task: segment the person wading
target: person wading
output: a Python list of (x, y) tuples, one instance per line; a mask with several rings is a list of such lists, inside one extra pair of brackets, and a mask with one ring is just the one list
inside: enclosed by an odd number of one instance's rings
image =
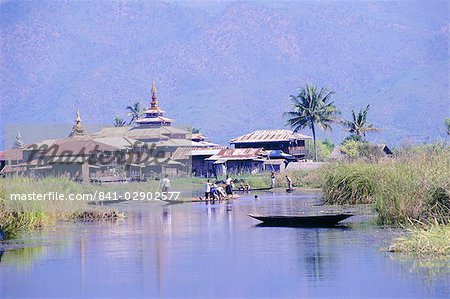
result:
[(209, 197), (211, 190), (211, 185), (210, 180), (209, 178), (205, 184), (205, 200), (208, 200), (209, 198)]
[(227, 174), (225, 183), (226, 185), (226, 191), (225, 189), (227, 196), (233, 196), (233, 181)]
[(272, 170), (271, 175), (271, 188), (274, 188), (275, 186), (275, 174)]
[(290, 177), (286, 175), (287, 185), (287, 190), (290, 191), (292, 190), (292, 181)]
[(166, 174), (164, 179), (161, 182), (161, 188), (162, 192), (168, 192), (168, 191), (170, 187), (170, 181), (167, 174)]

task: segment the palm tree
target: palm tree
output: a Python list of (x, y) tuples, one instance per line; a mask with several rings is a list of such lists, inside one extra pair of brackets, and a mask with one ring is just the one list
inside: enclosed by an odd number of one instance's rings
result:
[(190, 125), (186, 127), (187, 131), (193, 134), (199, 134), (201, 133), (201, 129), (193, 127)]
[(346, 131), (350, 132), (352, 134), (350, 135), (355, 135), (361, 138), (362, 137), (366, 138), (365, 137), (367, 132), (378, 131), (382, 130), (378, 128), (376, 128), (371, 124), (367, 123), (367, 114), (369, 110), (370, 105), (366, 105), (368, 106), (363, 110), (361, 110), (356, 114), (354, 110), (352, 110), (352, 120), (347, 120), (343, 122)]
[(126, 121), (118, 115), (116, 115), (113, 121), (114, 126), (117, 127), (122, 127), (126, 125)]
[(127, 106), (126, 110), (127, 109), (128, 110), (127, 115), (131, 117), (131, 119), (129, 123), (130, 124), (137, 119), (139, 119), (143, 113), (140, 103), (141, 102), (136, 102), (131, 106)]
[(320, 88), (320, 90), (314, 85), (307, 85), (303, 88), (302, 88), (297, 96), (290, 95), (293, 111), (287, 112), (284, 115), (288, 117), (287, 123), (293, 128), (294, 132), (296, 132), (307, 127), (311, 128), (314, 144), (314, 161), (317, 161), (316, 127), (316, 126), (325, 130), (331, 130), (331, 123), (335, 121), (335, 116), (339, 113), (333, 102), (330, 102), (331, 95), (335, 93), (333, 91), (329, 91), (325, 88)]

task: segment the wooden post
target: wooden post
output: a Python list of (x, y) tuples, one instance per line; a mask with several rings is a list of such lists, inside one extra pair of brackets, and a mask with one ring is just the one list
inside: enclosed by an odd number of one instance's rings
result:
[(87, 160), (82, 164), (81, 169), (82, 182), (85, 183), (89, 182), (89, 165)]

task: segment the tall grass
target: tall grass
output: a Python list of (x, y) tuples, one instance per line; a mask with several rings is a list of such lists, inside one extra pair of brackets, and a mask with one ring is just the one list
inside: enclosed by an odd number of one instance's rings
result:
[(403, 153), (392, 159), (378, 162), (343, 162), (332, 164), (324, 168), (323, 181), (323, 190), (325, 201), (330, 204), (346, 204), (373, 203), (382, 223), (407, 223), (409, 219), (422, 220), (437, 218), (448, 223), (450, 216), (450, 146), (438, 146), (417, 149)]
[(408, 235), (397, 238), (391, 246), (390, 245), (389, 251), (394, 252), (410, 253), (425, 254), (425, 255), (429, 254), (445, 256), (450, 255), (450, 224), (442, 225), (436, 221), (427, 225), (416, 225), (408, 228)]
[(361, 204), (372, 203), (374, 194), (377, 187), (377, 178), (380, 170), (376, 165), (363, 162), (341, 162), (324, 167), (324, 171), (322, 187), (325, 197), (327, 203), (332, 204)]
[(47, 178), (40, 180), (22, 177), (14, 177), (0, 180), (0, 229), (5, 233), (7, 238), (14, 238), (29, 230), (54, 224), (58, 221), (79, 218), (86, 219), (87, 216), (94, 218), (103, 218), (120, 217), (123, 215), (112, 209), (106, 209), (92, 206), (86, 201), (72, 201), (26, 200), (10, 200), (9, 195), (13, 193), (24, 194), (36, 193), (43, 194), (50, 192), (57, 192), (65, 194), (67, 197), (69, 193), (77, 194), (94, 192), (97, 186), (89, 185), (82, 185), (63, 178)]

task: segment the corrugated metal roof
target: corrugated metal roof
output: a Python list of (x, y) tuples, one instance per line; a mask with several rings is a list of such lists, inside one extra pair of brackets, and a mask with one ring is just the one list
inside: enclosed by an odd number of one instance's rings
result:
[(171, 122), (174, 120), (163, 116), (159, 116), (157, 117), (141, 118), (134, 121), (137, 123), (154, 122)]
[(7, 173), (18, 172), (22, 172), (26, 171), (26, 168), (18, 165), (6, 165), (0, 172), (1, 173), (5, 174)]
[(286, 141), (295, 140), (299, 140), (312, 139), (312, 137), (298, 133), (295, 133), (289, 130), (259, 130), (241, 136), (230, 140), (230, 143), (240, 143), (263, 142)]
[[(49, 148), (43, 152), (45, 156), (57, 156), (61, 154), (66, 154), (70, 153), (71, 155), (90, 154), (88, 153), (107, 151), (116, 151), (121, 149), (118, 147), (103, 143), (91, 138), (76, 139), (70, 138), (64, 138), (66, 139), (52, 140), (47, 144)], [(38, 144), (41, 146), (45, 144), (45, 141)], [(54, 149), (51, 147), (55, 146)]]
[(262, 148), (238, 148), (236, 149), (221, 149), (217, 154), (210, 157), (204, 160), (248, 160), (257, 159), (267, 155), (267, 151), (266, 153)]
[(7, 161), (18, 160), (23, 160), (23, 150), (21, 149), (11, 149), (4, 152), (3, 153), (3, 159)]
[(131, 138), (123, 137), (100, 137), (98, 138), (94, 138), (95, 141), (98, 142), (122, 149), (126, 149), (134, 147), (132, 146), (139, 143), (139, 141)]
[(167, 126), (150, 128), (143, 128), (137, 127), (128, 126), (124, 127), (110, 127), (102, 128), (102, 130), (91, 135), (97, 137), (125, 137), (137, 139), (163, 139), (167, 138), (172, 135), (177, 134), (184, 134), (189, 136), (190, 134), (188, 131), (171, 126)]
[(226, 148), (226, 146), (221, 146), (218, 144), (210, 142), (205, 141), (201, 141), (197, 142), (198, 141), (192, 141), (192, 146), (195, 147), (217, 147)]
[(188, 147), (192, 146), (192, 141), (188, 139), (177, 139), (173, 138), (171, 139), (154, 142), (150, 142), (150, 144), (154, 144), (157, 147), (165, 147), (163, 146), (170, 147)]
[(171, 159), (176, 160), (187, 160), (191, 158), (189, 157), (196, 156), (210, 156), (218, 154), (223, 148), (224, 147), (211, 147), (207, 148), (185, 147), (180, 147), (175, 150), (176, 151), (172, 154)]

